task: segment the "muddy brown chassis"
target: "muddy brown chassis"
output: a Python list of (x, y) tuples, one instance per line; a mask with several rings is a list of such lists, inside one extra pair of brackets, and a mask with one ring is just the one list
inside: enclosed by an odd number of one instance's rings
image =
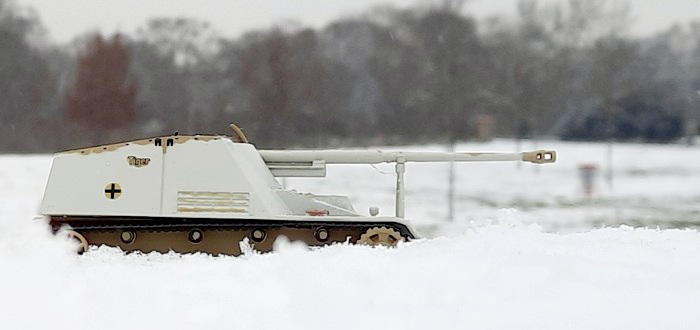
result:
[[(70, 230), (83, 236), (86, 244), (116, 246), (125, 251), (160, 252), (165, 253), (171, 250), (180, 253), (191, 253), (205, 251), (213, 254), (234, 255), (241, 255), (239, 242), (247, 238), (256, 250), (263, 252), (272, 251), (274, 241), (280, 236), (285, 236), (293, 241), (301, 241), (310, 246), (320, 246), (338, 242), (356, 243), (362, 239), (364, 243), (373, 244), (393, 245), (399, 240), (413, 239), (414, 237), (405, 225), (393, 222), (378, 223), (374, 222), (341, 222), (329, 220), (307, 221), (219, 219), (178, 218), (53, 216), (50, 219), (50, 225), (55, 233), (65, 226), (69, 226)], [(378, 235), (371, 232), (374, 228), (379, 228)]]

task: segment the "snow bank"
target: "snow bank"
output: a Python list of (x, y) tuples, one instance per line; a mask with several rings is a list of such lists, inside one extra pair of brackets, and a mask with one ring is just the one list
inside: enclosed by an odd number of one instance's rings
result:
[(393, 249), (340, 245), (311, 250), (287, 243), (278, 244), (277, 254), (249, 254), (240, 258), (166, 254), (124, 254), (118, 249), (104, 247), (94, 248), (80, 258), (72, 254), (70, 242), (51, 237), (35, 223), (25, 227), (20, 237), (32, 242), (27, 245), (5, 235), (0, 242), (2, 269), (0, 284), (3, 328), (105, 328), (173, 328), (308, 329), (327, 328), (354, 329), (368, 325), (379, 328), (437, 329), (441, 328), (548, 329), (634, 328), (639, 329), (697, 329), (700, 325), (696, 312), (700, 288), (700, 234), (692, 230), (667, 230), (608, 228), (567, 235), (544, 233), (535, 225), (492, 225), (470, 230), (455, 237), (417, 240)]

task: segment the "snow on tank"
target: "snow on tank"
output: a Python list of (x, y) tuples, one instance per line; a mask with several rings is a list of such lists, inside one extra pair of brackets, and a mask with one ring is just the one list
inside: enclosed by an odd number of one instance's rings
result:
[[(247, 241), (258, 251), (271, 251), (274, 240), (280, 236), (309, 245), (323, 245), (340, 242), (393, 246), (401, 241), (417, 238), (416, 233), (404, 216), (404, 172), (406, 162), (493, 161), (527, 161), (535, 163), (553, 163), (556, 159), (556, 152), (544, 150), (520, 153), (451, 153), (429, 152), (391, 152), (373, 150), (257, 150), (233, 124), (234, 137), (210, 135), (180, 136), (165, 136), (61, 152), (55, 155), (40, 210), (46, 216), (55, 232), (62, 232), (79, 240), (81, 252), (87, 251), (89, 245), (117, 246), (126, 251), (195, 252), (234, 255), (241, 254), (241, 242)], [(283, 188), (274, 177), (325, 177), (327, 164), (374, 164), (395, 162), (397, 178), (396, 201), (396, 217), (364, 216), (355, 211), (347, 197), (305, 194)]]

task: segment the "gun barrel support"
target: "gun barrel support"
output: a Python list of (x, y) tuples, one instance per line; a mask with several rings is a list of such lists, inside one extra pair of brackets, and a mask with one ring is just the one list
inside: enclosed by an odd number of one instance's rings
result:
[(404, 179), (405, 167), (405, 159), (399, 157), (396, 162), (395, 168), (396, 172), (396, 193), (395, 210), (395, 214), (397, 218), (405, 218), (405, 183)]

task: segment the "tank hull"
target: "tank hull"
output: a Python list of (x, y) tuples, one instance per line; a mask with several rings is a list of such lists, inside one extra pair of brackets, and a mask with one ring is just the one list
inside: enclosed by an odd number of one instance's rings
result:
[[(258, 150), (234, 127), (237, 138), (216, 135), (164, 136), (60, 152), (55, 155), (39, 213), (48, 217), (55, 232), (63, 232), (80, 242), (81, 252), (91, 246), (105, 245), (119, 247), (125, 251), (194, 253), (201, 252), (217, 255), (238, 255), (242, 253), (240, 243), (247, 240), (255, 250), (263, 252), (271, 251), (277, 238), (282, 236), (314, 247), (342, 242), (372, 245), (395, 246), (398, 242), (417, 237), (404, 217), (405, 196), (404, 175), (406, 162), (461, 161), (526, 161), (540, 164), (555, 162), (556, 152), (543, 150), (521, 153), (450, 153), (394, 152), (359, 150)], [(297, 192), (283, 187), (276, 177), (324, 177), (326, 164), (375, 164), (387, 162), (396, 164), (396, 211), (394, 217), (379, 217), (377, 211), (370, 211), (371, 218), (356, 212), (347, 196), (321, 195)]]
[(180, 253), (208, 253), (214, 255), (230, 255), (237, 256), (242, 253), (240, 243), (247, 239), (248, 243), (257, 251), (264, 252), (272, 251), (275, 240), (280, 236), (284, 236), (291, 241), (298, 241), (310, 246), (322, 246), (341, 242), (357, 243), (363, 234), (374, 228), (387, 228), (400, 234), (400, 240), (416, 238), (407, 226), (398, 222), (342, 221), (308, 219), (290, 221), (262, 219), (239, 219), (138, 217), (51, 216), (49, 222), (55, 233), (67, 226), (73, 231), (83, 236), (89, 245), (98, 246), (102, 245), (118, 247), (127, 252), (139, 251), (146, 253), (155, 251), (165, 253), (172, 251)]

